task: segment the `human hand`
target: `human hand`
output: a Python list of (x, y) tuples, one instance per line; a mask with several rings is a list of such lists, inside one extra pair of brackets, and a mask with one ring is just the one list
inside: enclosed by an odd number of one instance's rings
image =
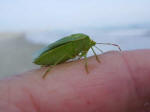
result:
[(0, 112), (149, 112), (150, 90), (150, 50), (138, 50), (134, 51), (116, 52), (111, 52), (105, 53), (99, 56), (101, 63), (98, 63), (95, 59), (95, 57), (90, 57), (88, 60), (88, 67), (90, 72), (88, 75), (85, 71), (84, 64), (84, 60), (80, 60), (72, 62), (61, 64), (54, 67), (48, 74), (47, 78), (42, 80), (42, 75), (47, 68), (42, 68), (37, 70), (33, 70), (22, 74), (4, 79), (0, 81)]

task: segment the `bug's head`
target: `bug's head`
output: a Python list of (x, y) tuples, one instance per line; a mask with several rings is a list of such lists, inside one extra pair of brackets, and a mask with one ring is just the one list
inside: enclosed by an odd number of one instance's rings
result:
[(90, 42), (91, 46), (95, 46), (96, 42), (92, 40)]

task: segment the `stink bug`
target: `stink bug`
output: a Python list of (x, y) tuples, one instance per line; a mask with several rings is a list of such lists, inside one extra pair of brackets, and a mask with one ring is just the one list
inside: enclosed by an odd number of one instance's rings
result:
[(50, 66), (44, 74), (43, 77), (44, 79), (49, 71), (50, 71), (51, 67), (52, 67), (58, 64), (65, 62), (70, 59), (72, 59), (78, 56), (80, 58), (84, 57), (85, 63), (85, 69), (88, 74), (87, 59), (87, 53), (89, 50), (91, 48), (96, 58), (97, 62), (101, 62), (100, 61), (93, 48), (93, 46), (95, 47), (102, 52), (102, 50), (101, 50), (94, 45), (99, 44), (113, 45), (117, 47), (121, 51), (120, 47), (118, 45), (109, 43), (96, 43), (95, 41), (91, 40), (89, 36), (81, 33), (77, 33), (79, 34), (73, 34), (69, 36), (67, 36), (51, 44), (50, 44), (46, 47), (40, 50), (36, 53), (34, 58), (33, 63), (44, 66)]

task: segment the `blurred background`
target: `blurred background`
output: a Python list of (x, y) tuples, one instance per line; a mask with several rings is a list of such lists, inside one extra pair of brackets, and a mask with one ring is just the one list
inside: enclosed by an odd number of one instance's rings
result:
[[(39, 66), (32, 64), (32, 56), (36, 51), (52, 42), (53, 42), (65, 36), (69, 35), (73, 33), (84, 33), (90, 36), (94, 41), (99, 42), (107, 42), (119, 44), (123, 50), (144, 49), (150, 48), (150, 0), (88, 0), (27, 0), (0, 0), (0, 78), (7, 76), (21, 73), (34, 68), (39, 68)], [(117, 50), (114, 46), (102, 46), (99, 45), (97, 46), (105, 51), (112, 50)], [(89, 56), (93, 54), (90, 51)], [(100, 53), (97, 51), (98, 55)]]

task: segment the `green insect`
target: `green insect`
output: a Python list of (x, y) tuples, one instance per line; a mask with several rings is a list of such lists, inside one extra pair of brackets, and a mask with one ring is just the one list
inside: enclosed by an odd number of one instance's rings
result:
[(79, 59), (83, 57), (84, 57), (85, 63), (85, 69), (88, 74), (89, 70), (88, 72), (87, 59), (87, 53), (89, 50), (91, 48), (95, 56), (97, 61), (100, 62), (100, 61), (93, 48), (93, 46), (95, 47), (102, 52), (99, 48), (94, 45), (99, 44), (113, 45), (118, 47), (120, 51), (121, 51), (120, 47), (118, 45), (109, 43), (96, 43), (95, 41), (91, 40), (89, 36), (81, 33), (77, 33), (79, 34), (73, 34), (69, 36), (67, 36), (55, 42), (40, 50), (36, 53), (34, 58), (33, 63), (44, 66), (49, 66), (49, 67), (45, 73), (44, 72), (43, 78), (45, 78), (47, 74), (51, 69), (51, 67), (55, 66), (56, 65), (65, 62), (70, 59), (72, 59), (76, 57), (79, 57)]

